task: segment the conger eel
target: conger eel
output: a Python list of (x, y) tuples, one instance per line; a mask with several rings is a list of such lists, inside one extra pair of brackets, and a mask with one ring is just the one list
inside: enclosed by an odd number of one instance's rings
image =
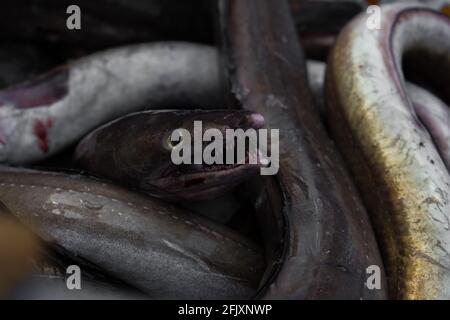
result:
[[(275, 180), (271, 178), (264, 179), (264, 186), (256, 199), (256, 208), (262, 221), (261, 228), (266, 244), (268, 268), (260, 287), (259, 297), (269, 299), (379, 299), (387, 297), (382, 263), (372, 229), (364, 207), (335, 149), (327, 135), (312, 105), (312, 97), (307, 85), (305, 60), (289, 10), (288, 1), (268, 0), (234, 0), (219, 2), (225, 60), (230, 76), (232, 98), (245, 109), (263, 114), (267, 128), (280, 129), (280, 170)], [(368, 266), (379, 266), (380, 287), (373, 290), (366, 286)], [(266, 218), (270, 210), (273, 216), (271, 220)]]
[(27, 164), (50, 156), (72, 144), (97, 127), (116, 118), (139, 110), (177, 105), (179, 107), (208, 107), (217, 106), (221, 86), (217, 54), (217, 50), (209, 46), (196, 44), (169, 42), (133, 45), (104, 51), (88, 56), (29, 81), (0, 90), (0, 163)]
[(49, 245), (72, 256), (81, 258), (112, 277), (119, 279), (153, 298), (162, 299), (243, 299), (253, 296), (264, 266), (262, 252), (259, 247), (230, 229), (184, 211), (156, 199), (137, 194), (117, 186), (89, 177), (1, 166), (0, 171), (0, 199), (14, 216), (31, 228)]
[[(382, 6), (381, 13), (382, 20), (381, 29), (367, 29), (365, 15), (360, 15), (344, 28), (329, 58), (326, 88), (327, 112), (330, 127), (354, 174), (373, 218), (385, 260), (392, 298), (405, 299), (450, 299), (450, 178), (448, 165), (449, 127), (448, 109), (444, 106), (450, 102), (448, 89), (450, 70), (450, 19), (438, 12), (417, 5), (395, 4)], [(435, 101), (413, 104), (405, 87), (405, 77), (402, 67), (402, 63), (415, 80), (421, 80), (442, 99), (442, 104)]]
[[(226, 165), (225, 160), (227, 153), (235, 154), (236, 145), (226, 142), (226, 131), (239, 129), (244, 130), (261, 128), (264, 124), (264, 118), (259, 114), (247, 111), (225, 110), (162, 110), (154, 111), (150, 110), (131, 114), (115, 120), (96, 129), (81, 141), (75, 151), (75, 162), (82, 168), (92, 174), (113, 180), (118, 183), (155, 197), (173, 201), (178, 200), (200, 200), (215, 197), (232, 188), (251, 176), (259, 174), (260, 163), (257, 150), (247, 150), (247, 156), (243, 164)], [(201, 121), (203, 134), (206, 129), (212, 128), (221, 134), (223, 147), (217, 154), (221, 163), (194, 163), (193, 158), (195, 134), (194, 121)], [(191, 148), (191, 163), (174, 164), (172, 154), (178, 142)], [(186, 141), (175, 142), (171, 140), (173, 132), (178, 129), (186, 130)], [(218, 138), (210, 139), (218, 142)], [(200, 141), (201, 145), (208, 143)]]

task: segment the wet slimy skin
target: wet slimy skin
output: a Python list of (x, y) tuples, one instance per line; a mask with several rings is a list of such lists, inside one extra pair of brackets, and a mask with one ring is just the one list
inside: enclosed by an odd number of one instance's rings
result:
[[(313, 106), (311, 94), (307, 85), (305, 60), (286, 1), (272, 0), (235, 0), (221, 2), (221, 16), (225, 37), (224, 42), (228, 59), (227, 64), (233, 96), (244, 109), (263, 114), (267, 128), (280, 128), (280, 169), (275, 179), (265, 177), (258, 192), (248, 192), (254, 197), (267, 254), (268, 266), (260, 288), (260, 297), (268, 299), (381, 299), (386, 297), (386, 289), (382, 263), (372, 229), (366, 212), (336, 150), (327, 135)], [(365, 286), (366, 268), (371, 265), (378, 265), (380, 269), (381, 290), (370, 290)]]
[[(408, 3), (412, 0), (289, 0), (293, 17), (296, 23), (302, 45), (308, 59), (326, 60), (330, 50), (333, 46), (337, 36), (341, 29), (353, 18), (358, 14), (366, 11), (370, 5), (384, 5), (390, 3), (399, 2)], [(415, 0), (415, 2), (425, 5), (430, 8), (440, 11), (447, 15), (450, 15), (450, 4), (448, 0)], [(367, 11), (367, 17), (374, 14), (373, 10)]]
[(0, 197), (4, 203), (18, 219), (34, 229), (41, 238), (51, 246), (90, 263), (114, 278), (122, 281), (154, 298), (165, 299), (240, 299), (252, 297), (264, 267), (264, 260), (260, 248), (250, 241), (225, 227), (176, 208), (171, 205), (92, 178), (82, 176), (0, 167)]
[(450, 171), (450, 107), (440, 99), (426, 90), (413, 84), (407, 84), (407, 89), (416, 114), (430, 134), (440, 154), (442, 159), (446, 165), (448, 171)]
[(386, 263), (390, 287), (390, 293), (393, 298), (417, 299), (450, 299), (450, 224), (450, 177), (446, 162), (446, 147), (442, 142), (448, 131), (447, 112), (443, 104), (432, 102), (413, 104), (406, 90), (402, 62), (411, 63), (411, 55), (415, 57), (413, 68), (415, 72), (422, 71), (429, 77), (423, 79), (437, 92), (445, 94), (441, 89), (448, 86), (450, 65), (450, 19), (439, 13), (416, 5), (398, 4), (381, 7), (382, 18), (381, 30), (369, 30), (366, 25), (366, 15), (360, 15), (344, 28), (330, 56), (327, 74), (327, 114), (334, 137), (349, 162), (373, 218)]
[(97, 127), (116, 118), (136, 111), (176, 104), (193, 108), (217, 106), (220, 93), (220, 82), (217, 51), (209, 46), (185, 43), (169, 42), (128, 46), (105, 51), (88, 56), (30, 81), (0, 90), (0, 163), (23, 164), (44, 159), (70, 145)]
[[(244, 111), (203, 111), (199, 110), (185, 111), (165, 110), (167, 111), (145, 111), (126, 116), (98, 128), (81, 141), (75, 152), (75, 160), (78, 165), (92, 174), (111, 179), (119, 183), (146, 193), (152, 196), (169, 200), (198, 200), (215, 197), (238, 184), (247, 178), (259, 173), (260, 166), (257, 152), (253, 155), (248, 147), (245, 164), (208, 164), (203, 161), (195, 165), (192, 160), (194, 153), (194, 121), (201, 121), (203, 130), (210, 129), (219, 130), (225, 140), (226, 130), (231, 129), (253, 129), (257, 130), (264, 125), (264, 119), (260, 114)], [(175, 142), (171, 142), (171, 135), (177, 129), (185, 129), (190, 133), (191, 163), (175, 165), (171, 157)], [(223, 141), (224, 151), (221, 155), (225, 163), (225, 157), (227, 152), (235, 152), (235, 148), (229, 150), (225, 141)], [(249, 162), (252, 158), (253, 164)]]

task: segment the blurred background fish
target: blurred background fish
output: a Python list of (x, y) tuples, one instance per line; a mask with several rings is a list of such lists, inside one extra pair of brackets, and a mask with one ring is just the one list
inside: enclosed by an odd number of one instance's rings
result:
[(19, 282), (27, 277), (33, 271), (34, 262), (39, 259), (40, 251), (40, 241), (30, 230), (22, 225), (9, 214), (9, 211), (3, 203), (0, 203), (0, 298), (7, 298)]

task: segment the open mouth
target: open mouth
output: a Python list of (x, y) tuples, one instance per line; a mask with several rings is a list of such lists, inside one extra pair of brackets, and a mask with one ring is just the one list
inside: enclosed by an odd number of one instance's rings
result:
[(267, 157), (263, 156), (259, 150), (255, 153), (246, 151), (244, 161), (240, 161), (235, 163), (229, 164), (224, 163), (216, 164), (193, 164), (186, 165), (186, 170), (181, 169), (177, 175), (188, 175), (200, 173), (206, 174), (207, 173), (218, 173), (224, 171), (228, 172), (235, 169), (240, 168), (258, 168), (270, 165), (270, 163)]
[[(250, 155), (247, 151), (245, 158), (245, 162), (241, 164), (223, 164), (201, 165), (198, 170), (185, 174), (183, 178), (184, 182), (184, 187), (193, 187), (198, 186), (199, 188), (206, 187), (210, 188), (223, 186), (224, 184), (234, 185), (238, 184), (244, 177), (257, 173), (257, 172), (261, 166), (267, 166), (269, 162), (262, 161), (262, 159), (267, 160), (265, 157), (254, 155)], [(256, 163), (251, 163), (250, 161), (252, 157), (256, 157)]]
[[(264, 118), (258, 114), (251, 113), (249, 114), (239, 114), (239, 118), (233, 118), (236, 114), (227, 115), (225, 119), (231, 123), (237, 123), (236, 128), (228, 127), (220, 129), (222, 142), (217, 149), (217, 140), (203, 140), (201, 147), (201, 163), (195, 163), (194, 158), (198, 161), (193, 152), (189, 152), (190, 155), (189, 162), (176, 165), (168, 166), (160, 176), (160, 180), (166, 180), (167, 185), (172, 185), (174, 189), (183, 188), (209, 188), (226, 184), (233, 184), (243, 180), (244, 178), (254, 174), (262, 167), (269, 166), (270, 162), (268, 158), (258, 149), (258, 133), (246, 131), (250, 129), (257, 130), (264, 126)], [(190, 150), (197, 152), (195, 141), (191, 140)], [(235, 130), (230, 137), (228, 130)]]
[(268, 165), (267, 158), (263, 157), (259, 152), (257, 154), (246, 152), (244, 163), (224, 164), (201, 164), (197, 165), (193, 164), (189, 164), (176, 166), (170, 166), (164, 173), (164, 179), (168, 181), (173, 179), (178, 180), (180, 184), (171, 191), (174, 193), (184, 191), (189, 188), (191, 193), (195, 191), (200, 194), (204, 191), (209, 193), (219, 190), (230, 188), (240, 183), (244, 178), (257, 173), (260, 167)]

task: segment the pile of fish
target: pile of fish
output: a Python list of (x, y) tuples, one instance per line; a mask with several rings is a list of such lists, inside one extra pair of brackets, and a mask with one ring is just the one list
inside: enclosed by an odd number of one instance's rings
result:
[[(9, 8), (20, 5), (29, 22), (16, 24), (14, 30), (2, 19), (0, 36), (15, 43), (2, 49), (5, 62), (0, 62), (0, 186), (0, 297), (21, 299), (450, 299), (450, 90), (450, 1), (219, 0), (215, 1), (113, 1), (78, 1), (87, 22), (81, 34), (67, 32), (56, 16), (67, 3), (42, 0), (29, 8), (24, 0), (0, 5)], [(171, 133), (180, 128), (195, 136), (195, 120), (225, 135), (226, 129), (279, 129), (279, 172), (273, 176), (258, 175), (264, 163), (226, 164), (173, 164)], [(81, 271), (81, 290), (69, 290), (67, 269), (76, 265)], [(380, 26), (372, 28), (366, 23), (373, 13), (366, 6), (377, 4)], [(101, 4), (109, 6), (110, 12), (102, 16)], [(371, 281), (370, 269), (376, 271), (375, 286)], [(189, 22), (204, 17), (202, 26)], [(30, 25), (44, 26), (38, 34)], [(43, 20), (37, 12), (56, 18)], [(258, 155), (247, 153), (247, 159)]]

